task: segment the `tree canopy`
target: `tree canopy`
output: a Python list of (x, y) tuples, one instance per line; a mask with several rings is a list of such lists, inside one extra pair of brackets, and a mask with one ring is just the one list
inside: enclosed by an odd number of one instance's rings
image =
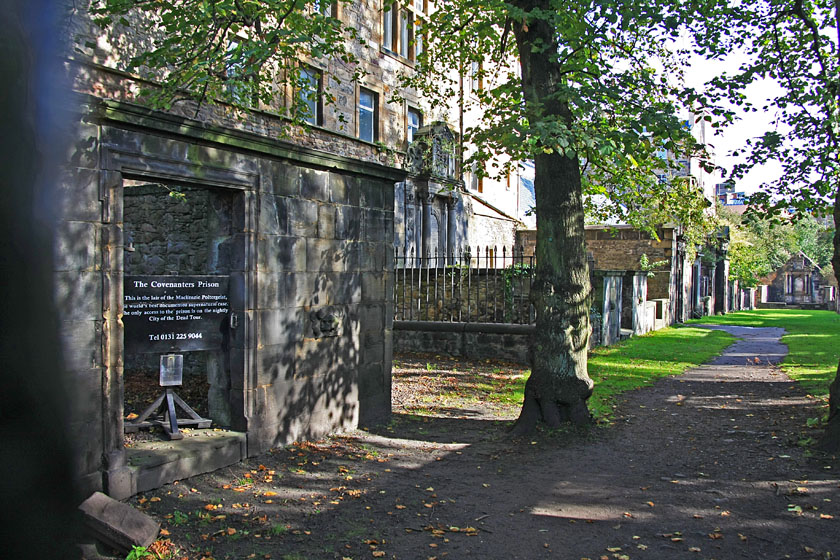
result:
[[(721, 117), (735, 122), (738, 114), (724, 104), (746, 111), (763, 111), (772, 113), (774, 118), (770, 129), (750, 140), (743, 150), (744, 162), (732, 171), (736, 179), (755, 166), (773, 160), (781, 163), (783, 174), (763, 184), (763, 190), (750, 198), (758, 213), (770, 215), (792, 208), (801, 215), (833, 214), (834, 224), (840, 223), (840, 4), (835, 0), (763, 0), (759, 2), (730, 2), (726, 0), (709, 0), (703, 7), (710, 16), (692, 26), (699, 54), (719, 59), (733, 50), (743, 53), (743, 61), (737, 72), (719, 76), (711, 81), (710, 100)], [(840, 450), (840, 365), (831, 388), (829, 426), (821, 445), (828, 450)], [(762, 79), (773, 80), (780, 88), (780, 93), (759, 104), (745, 95), (746, 87)], [(835, 277), (840, 279), (840, 233), (834, 228), (832, 263)]]
[(90, 11), (98, 27), (118, 33), (130, 33), (143, 38), (142, 45), (126, 64), (125, 69), (153, 80), (154, 86), (143, 91), (147, 101), (157, 107), (167, 107), (177, 100), (188, 99), (200, 103), (220, 101), (242, 106), (269, 107), (301, 125), (312, 117), (309, 105), (299, 96), (288, 93), (304, 91), (307, 96), (322, 95), (322, 103), (329, 104), (334, 100), (328, 85), (321, 92), (312, 91), (302, 70), (312, 60), (330, 60), (342, 65), (351, 80), (360, 78), (360, 72), (353, 44), (361, 41), (353, 24), (335, 17), (338, 1), (309, 0), (92, 0)]
[(823, 270), (823, 274), (834, 276), (830, 262), (833, 251), (832, 241), (833, 229), (824, 221), (808, 214), (792, 219), (781, 220), (755, 213), (739, 215), (721, 205), (717, 212), (722, 224), (730, 227), (730, 278), (738, 280), (742, 287), (753, 287), (758, 285), (761, 279), (784, 264), (789, 259), (801, 251)]
[[(532, 3), (532, 9), (517, 2), (464, 0), (440, 3), (424, 23), (425, 49), (414, 68), (403, 75), (403, 85), (422, 91), (433, 107), (451, 107), (457, 99), (477, 116), (464, 130), (465, 141), (476, 148), (465, 157), (466, 165), (475, 160), (488, 174), (505, 173), (507, 165), (546, 153), (579, 158), (588, 214), (601, 221), (619, 220), (648, 229), (672, 220), (685, 224), (704, 224), (698, 240), (708, 231), (706, 203), (696, 185), (680, 166), (690, 159), (710, 169), (703, 147), (690, 130), (699, 120), (712, 120), (709, 115), (691, 113), (693, 93), (685, 89), (681, 79), (687, 52), (676, 52), (668, 47), (679, 34), (680, 2), (577, 1)], [(547, 110), (546, 105), (525, 99), (514, 30), (531, 25), (537, 19), (553, 29), (558, 50), (552, 61), (557, 64), (560, 77), (550, 96), (566, 103), (573, 118), (571, 122)], [(465, 93), (464, 77), (482, 86)]]

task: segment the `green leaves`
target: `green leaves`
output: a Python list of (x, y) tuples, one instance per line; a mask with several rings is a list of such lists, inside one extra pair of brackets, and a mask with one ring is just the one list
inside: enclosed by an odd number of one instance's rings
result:
[[(91, 9), (94, 19), (112, 44), (129, 45), (121, 48), (121, 55), (130, 54), (122, 61), (123, 68), (159, 84), (145, 100), (153, 106), (168, 107), (175, 101), (186, 98), (202, 103), (220, 101), (239, 106), (265, 108), (284, 114), (295, 124), (304, 124), (309, 115), (298, 104), (286, 105), (284, 92), (295, 88), (300, 82), (301, 62), (336, 60), (344, 64), (355, 65), (354, 43), (359, 40), (356, 29), (322, 13), (314, 1), (300, 2), (293, 0), (142, 0), (94, 0)], [(141, 41), (127, 41), (122, 35), (128, 26), (142, 31)], [(328, 105), (335, 98), (327, 94), (329, 83), (325, 81), (323, 104)], [(351, 69), (335, 79), (353, 80), (356, 72)]]
[[(771, 161), (779, 161), (784, 172), (764, 185), (768, 200), (765, 211), (773, 212), (792, 207), (808, 212), (822, 211), (834, 203), (840, 181), (840, 115), (838, 111), (838, 71), (840, 67), (840, 51), (838, 47), (837, 4), (827, 0), (764, 0), (735, 6), (725, 1), (708, 2), (706, 17), (695, 25), (699, 51), (722, 58), (734, 45), (743, 52), (743, 61), (737, 73), (720, 76), (710, 82), (710, 97), (721, 113), (723, 102), (752, 111), (744, 95), (745, 87), (767, 78), (782, 89), (769, 99), (762, 109), (775, 115), (769, 131), (756, 131), (757, 138), (738, 153), (746, 160), (732, 171), (732, 177), (737, 180), (756, 166)], [(727, 113), (727, 120), (735, 120), (735, 113)]]

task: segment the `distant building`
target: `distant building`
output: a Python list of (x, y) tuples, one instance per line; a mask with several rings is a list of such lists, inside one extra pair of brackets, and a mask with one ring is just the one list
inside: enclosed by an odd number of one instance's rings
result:
[(787, 305), (827, 305), (831, 302), (836, 300), (836, 288), (834, 284), (832, 275), (824, 275), (822, 269), (809, 257), (800, 250), (782, 266), (761, 280), (760, 298), (762, 303), (783, 303)]
[(735, 192), (735, 182), (727, 181), (725, 182), (717, 183), (715, 186), (715, 197), (722, 205), (729, 206), (746, 206), (746, 194), (743, 192)]

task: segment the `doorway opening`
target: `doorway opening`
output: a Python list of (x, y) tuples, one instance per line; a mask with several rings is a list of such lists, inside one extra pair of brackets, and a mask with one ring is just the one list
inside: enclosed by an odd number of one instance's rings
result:
[[(124, 275), (126, 282), (138, 278), (166, 279), (169, 284), (183, 278), (218, 277), (225, 287), (232, 268), (234, 227), (234, 191), (185, 185), (129, 180), (123, 181)], [(212, 419), (214, 428), (231, 426), (231, 392), (230, 351), (227, 332), (212, 333), (212, 344), (204, 337), (204, 344), (197, 344), (198, 332), (191, 346), (176, 340), (167, 342), (165, 351), (160, 343), (149, 343), (147, 339), (153, 336), (139, 330), (135, 317), (124, 317), (124, 354), (123, 358), (124, 414), (127, 421), (132, 420), (160, 395), (160, 355), (170, 351), (183, 354), (183, 382), (176, 391), (200, 416)], [(186, 312), (186, 308), (175, 308), (160, 304), (155, 313), (168, 314), (165, 320), (186, 318), (176, 313)], [(224, 331), (227, 314), (220, 309), (214, 318), (220, 326), (217, 330)], [(155, 434), (142, 431), (130, 437), (135, 440), (158, 438)], [(126, 299), (126, 316), (130, 306)], [(193, 297), (176, 295), (169, 298)], [(127, 294), (131, 290), (123, 283)]]

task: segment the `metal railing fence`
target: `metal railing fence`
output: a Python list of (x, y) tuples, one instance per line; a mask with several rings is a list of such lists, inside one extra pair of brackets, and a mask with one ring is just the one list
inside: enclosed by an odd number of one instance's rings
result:
[(529, 299), (535, 264), (534, 255), (525, 255), (522, 247), (505, 248), (475, 247), (446, 253), (436, 251), (432, 254), (420, 255), (411, 250), (405, 252), (395, 251), (395, 320), (414, 321), (471, 322), (522, 324), (534, 324), (536, 316)]

